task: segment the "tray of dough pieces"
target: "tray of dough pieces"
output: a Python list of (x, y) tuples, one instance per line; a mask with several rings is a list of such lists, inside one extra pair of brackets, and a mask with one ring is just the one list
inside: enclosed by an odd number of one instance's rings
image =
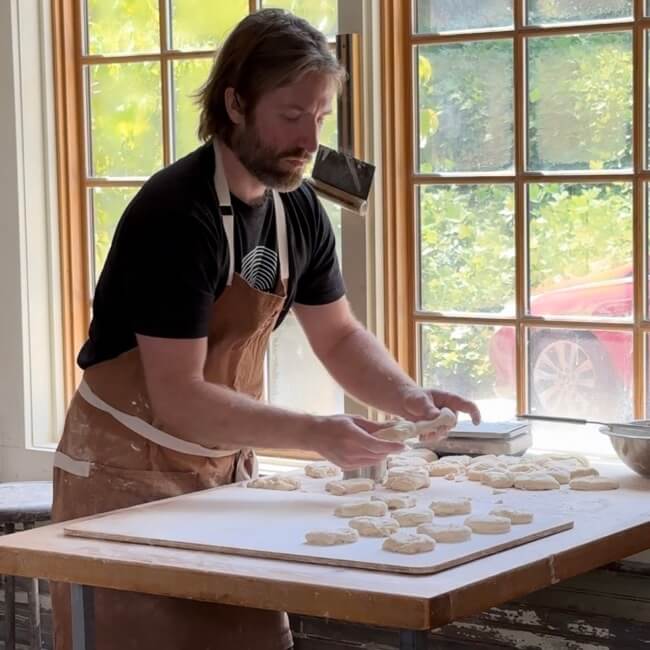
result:
[[(246, 488), (239, 484), (229, 485), (70, 522), (65, 527), (65, 534), (88, 538), (239, 555), (400, 573), (431, 574), (570, 529), (573, 525), (571, 518), (542, 511), (536, 513), (532, 523), (512, 526), (510, 532), (501, 534), (473, 534), (468, 541), (456, 543), (437, 543), (432, 551), (411, 555), (399, 554), (381, 549), (385, 538), (361, 537), (357, 542), (335, 546), (316, 546), (305, 543), (305, 533), (315, 529), (332, 529), (346, 527), (348, 520), (334, 515), (334, 509), (344, 502), (370, 499), (372, 495), (389, 493), (380, 485), (373, 491), (341, 497), (324, 492), (324, 480), (308, 480), (310, 487), (290, 492)], [(438, 494), (433, 485), (429, 488), (410, 493), (417, 498), (417, 507), (427, 507), (435, 496), (454, 496), (449, 494)], [(487, 514), (494, 505), (493, 501), (473, 499), (472, 514)], [(434, 517), (435, 524), (462, 524), (467, 515)], [(417, 528), (402, 528), (401, 531), (415, 532)]]

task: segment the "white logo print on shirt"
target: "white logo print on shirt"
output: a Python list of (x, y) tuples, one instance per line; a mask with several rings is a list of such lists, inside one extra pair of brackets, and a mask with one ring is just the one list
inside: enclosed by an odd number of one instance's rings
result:
[(260, 291), (270, 291), (274, 288), (278, 261), (278, 255), (274, 250), (261, 246), (256, 246), (243, 258), (241, 268), (241, 276), (250, 286)]

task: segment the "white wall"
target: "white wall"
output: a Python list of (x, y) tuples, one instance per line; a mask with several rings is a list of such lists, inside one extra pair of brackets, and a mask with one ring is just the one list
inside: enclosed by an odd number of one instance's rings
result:
[(38, 0), (3, 0), (0, 4), (0, 154), (3, 158), (0, 173), (0, 480), (50, 478), (52, 451), (46, 448), (55, 438), (62, 419), (59, 278), (56, 222), (55, 165), (53, 139), (52, 72), (49, 3)]

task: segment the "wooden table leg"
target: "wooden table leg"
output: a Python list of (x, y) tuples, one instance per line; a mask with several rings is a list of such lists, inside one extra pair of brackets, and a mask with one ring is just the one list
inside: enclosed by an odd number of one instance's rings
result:
[(94, 605), (94, 592), (93, 587), (82, 585), (70, 584), (71, 594), (72, 642), (72, 650), (95, 650), (95, 628)]
[(428, 633), (426, 630), (406, 631), (400, 631), (399, 644), (399, 650), (426, 650), (428, 643)]

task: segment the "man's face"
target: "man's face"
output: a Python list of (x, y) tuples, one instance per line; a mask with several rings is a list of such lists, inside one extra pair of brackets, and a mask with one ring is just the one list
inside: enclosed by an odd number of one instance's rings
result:
[(282, 191), (295, 190), (301, 183), (305, 168), (317, 150), (320, 132), (324, 118), (330, 113), (336, 89), (331, 77), (318, 73), (307, 73), (294, 83), (271, 91), (263, 95), (252, 113), (243, 124), (236, 126), (231, 141), (232, 149), (249, 172), (268, 187)]

